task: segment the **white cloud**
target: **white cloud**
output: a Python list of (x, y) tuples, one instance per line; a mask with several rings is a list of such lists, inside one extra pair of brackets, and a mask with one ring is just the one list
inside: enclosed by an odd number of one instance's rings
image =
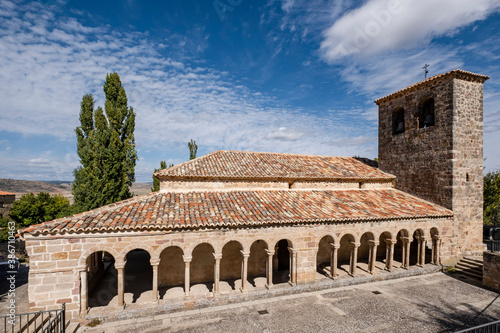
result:
[(426, 44), (434, 37), (453, 34), (460, 28), (476, 21), (485, 19), (488, 15), (500, 9), (500, 3), (496, 0), (439, 0), (369, 0), (364, 5), (345, 14), (324, 31), (324, 39), (321, 45), (321, 50), (325, 59), (330, 62), (334, 62), (347, 56), (354, 55), (368, 56), (377, 53), (398, 49), (407, 49)]

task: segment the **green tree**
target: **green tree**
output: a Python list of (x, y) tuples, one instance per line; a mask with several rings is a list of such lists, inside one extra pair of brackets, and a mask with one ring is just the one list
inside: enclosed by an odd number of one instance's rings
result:
[(491, 225), (500, 224), (500, 170), (496, 171), (488, 172), (484, 178), (484, 202), (483, 206), (484, 216), (484, 225)]
[(94, 108), (95, 103), (92, 95), (88, 94), (83, 96), (81, 104), (80, 117), (80, 126), (76, 128), (77, 144), (77, 152), (79, 156), (81, 165), (74, 172), (73, 192), (75, 204), (78, 211), (84, 211), (129, 198), (132, 196), (130, 188), (135, 179), (135, 166), (137, 158), (134, 135), (135, 123), (135, 114), (132, 107), (128, 107), (127, 96), (117, 73), (112, 73), (107, 75), (104, 85), (105, 101), (104, 110), (100, 107)]
[(41, 192), (37, 195), (30, 193), (26, 194), (12, 204), (9, 215), (14, 222), (22, 227), (28, 226), (51, 220), (73, 214), (72, 208), (69, 203), (68, 199), (60, 195), (51, 196), (49, 193)]
[[(0, 216), (0, 243), (8, 241), (9, 233), (9, 227), (8, 222), (12, 221), (11, 220), (10, 218)], [(17, 231), (18, 227), (16, 225), (16, 233)]]
[(190, 160), (192, 160), (196, 158), (197, 151), (198, 147), (193, 139), (192, 138), (190, 142), (188, 142), (188, 145), (190, 153)]

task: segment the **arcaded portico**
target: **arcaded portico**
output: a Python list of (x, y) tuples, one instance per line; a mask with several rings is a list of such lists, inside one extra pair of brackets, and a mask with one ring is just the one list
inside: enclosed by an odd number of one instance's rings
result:
[[(437, 104), (414, 110), (425, 110), (425, 114), (416, 116), (429, 121), (426, 126), (404, 127), (412, 119), (411, 108), (403, 96), (419, 92), (428, 106), (427, 91), (436, 92), (436, 87), (473, 84), (475, 93), (465, 98), (478, 100), (485, 77), (462, 71), (453, 71), (429, 79), (377, 101), (381, 106), (381, 137), (392, 145), (406, 145), (397, 157), (385, 148), (381, 156), (391, 160), (392, 174), (366, 164), (355, 158), (220, 150), (156, 173), (161, 183), (161, 191), (136, 197), (91, 211), (30, 227), (21, 231), (30, 257), (29, 295), (31, 310), (53, 309), (64, 302), (71, 316), (76, 317), (95, 307), (126, 308), (131, 304), (180, 302), (191, 303), (201, 299), (215, 299), (225, 294), (244, 294), (274, 289), (278, 284), (305, 285), (326, 278), (335, 279), (362, 274), (376, 274), (397, 269), (453, 262), (462, 255), (481, 249), (478, 233), (481, 221), (477, 220), (478, 192), (476, 165), (469, 163), (467, 176), (451, 185), (444, 180), (431, 191), (424, 191), (418, 178), (404, 181), (405, 191), (399, 189), (399, 180), (392, 173), (411, 171), (411, 167), (397, 165), (406, 153), (416, 161), (422, 174), (428, 173), (424, 162), (414, 155), (419, 151), (408, 146), (435, 135), (455, 137), (443, 124), (442, 112), (449, 111), (449, 104), (436, 102), (444, 96), (432, 95)], [(452, 159), (442, 177), (448, 177), (460, 161), (456, 146), (452, 155), (446, 147), (436, 161)], [(475, 112), (482, 112), (475, 103), (468, 103)], [(393, 112), (394, 130), (387, 127)], [(452, 88), (449, 96), (456, 98)], [(450, 192), (454, 200), (447, 201)], [(381, 166), (389, 164), (381, 160)]]

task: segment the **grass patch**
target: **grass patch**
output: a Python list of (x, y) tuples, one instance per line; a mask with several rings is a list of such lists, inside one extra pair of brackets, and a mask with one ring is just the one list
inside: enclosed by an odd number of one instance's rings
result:
[(91, 327), (95, 327), (101, 324), (103, 322), (100, 319), (96, 318), (92, 319), (89, 323), (88, 321), (87, 326)]

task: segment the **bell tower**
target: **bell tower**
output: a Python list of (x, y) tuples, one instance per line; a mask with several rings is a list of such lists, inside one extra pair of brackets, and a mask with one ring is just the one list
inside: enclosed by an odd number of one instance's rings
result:
[(460, 70), (452, 71), (434, 76), (375, 101), (379, 108), (379, 168), (384, 171), (396, 175), (396, 188), (425, 199), (452, 210), (454, 215), (454, 226), (451, 239), (452, 255), (458, 255), (482, 251), (483, 199), (483, 84), (490, 77)]

